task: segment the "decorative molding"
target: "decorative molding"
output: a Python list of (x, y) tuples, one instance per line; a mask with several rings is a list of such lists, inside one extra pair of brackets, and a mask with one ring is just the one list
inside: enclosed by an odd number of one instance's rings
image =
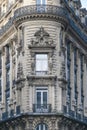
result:
[(27, 79), (29, 83), (29, 85), (33, 86), (34, 85), (41, 85), (39, 84), (44, 85), (50, 85), (48, 84), (53, 85), (55, 84), (56, 76), (52, 75), (49, 75), (45, 76), (47, 75), (42, 76), (32, 75), (27, 75)]
[(0, 103), (0, 108), (1, 110), (5, 108), (5, 103)]
[(72, 100), (72, 106), (76, 107), (77, 105), (76, 104), (76, 100)]
[(61, 78), (66, 79), (66, 73), (65, 68), (65, 64), (64, 60), (61, 64), (60, 75)]
[(22, 63), (19, 62), (18, 66), (17, 77), (18, 81), (20, 79), (23, 79), (24, 78), (23, 69)]
[(35, 38), (31, 39), (31, 43), (27, 46), (30, 48), (35, 48), (40, 47), (38, 48), (43, 47), (49, 47), (47, 48), (51, 47), (54, 48), (55, 46), (53, 41), (51, 37), (50, 39), (50, 35), (45, 31), (43, 27), (41, 27), (34, 35)]

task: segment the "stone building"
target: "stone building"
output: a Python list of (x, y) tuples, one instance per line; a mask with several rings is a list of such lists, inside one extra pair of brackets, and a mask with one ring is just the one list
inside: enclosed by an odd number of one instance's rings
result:
[(87, 130), (87, 17), (87, 13), (86, 9), (81, 8), (81, 4), (80, 0), (0, 0), (0, 130)]

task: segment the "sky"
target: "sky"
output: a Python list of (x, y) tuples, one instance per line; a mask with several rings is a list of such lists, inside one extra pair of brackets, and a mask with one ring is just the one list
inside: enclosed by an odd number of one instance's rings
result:
[(87, 0), (81, 0), (82, 7), (87, 9)]

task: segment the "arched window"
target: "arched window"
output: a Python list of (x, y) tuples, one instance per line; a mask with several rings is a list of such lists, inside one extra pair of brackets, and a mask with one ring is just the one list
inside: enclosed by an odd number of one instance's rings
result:
[(35, 130), (48, 130), (48, 128), (46, 124), (38, 124)]

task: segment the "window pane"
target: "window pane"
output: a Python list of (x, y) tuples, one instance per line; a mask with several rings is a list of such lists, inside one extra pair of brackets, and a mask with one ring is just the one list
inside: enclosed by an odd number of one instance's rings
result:
[(43, 104), (47, 104), (47, 92), (43, 92)]
[(36, 129), (37, 130), (47, 130), (47, 126), (44, 124), (39, 124)]
[(41, 0), (37, 0), (37, 4), (41, 4)]
[(41, 92), (37, 92), (37, 108), (40, 108), (41, 106)]
[(46, 4), (46, 0), (42, 0), (42, 4)]
[(46, 2), (46, 0), (37, 0), (37, 4), (45, 4)]
[(48, 69), (48, 59), (47, 54), (37, 54), (36, 57), (36, 71), (47, 71)]

